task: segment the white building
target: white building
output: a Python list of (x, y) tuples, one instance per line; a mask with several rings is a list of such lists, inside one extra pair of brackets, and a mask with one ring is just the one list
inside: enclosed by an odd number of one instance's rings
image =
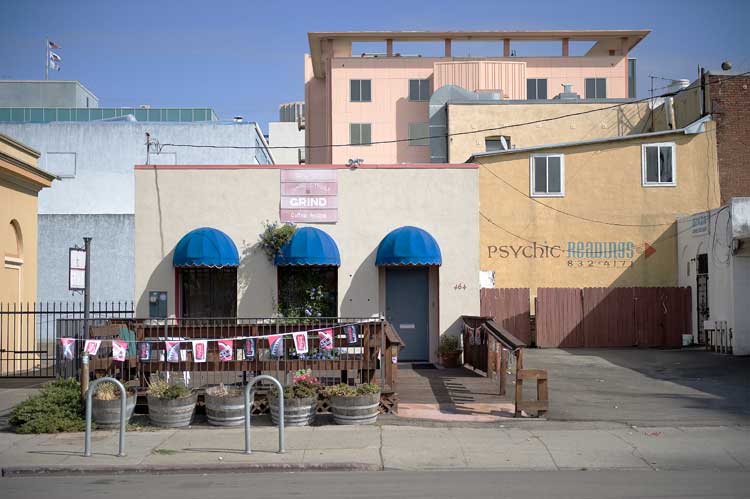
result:
[(279, 122), (268, 122), (268, 142), (273, 151), (273, 155), (276, 164), (299, 164), (305, 162), (304, 102), (292, 102), (279, 105)]
[(712, 345), (721, 351), (731, 352), (736, 355), (750, 355), (750, 197), (734, 198), (726, 205), (714, 210), (678, 219), (678, 243), (679, 285), (692, 287), (693, 312), (693, 340), (697, 343)]

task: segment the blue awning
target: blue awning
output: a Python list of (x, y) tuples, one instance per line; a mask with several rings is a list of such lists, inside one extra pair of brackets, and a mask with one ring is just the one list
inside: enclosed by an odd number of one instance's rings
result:
[(239, 266), (239, 257), (237, 248), (231, 239), (222, 231), (211, 228), (204, 227), (190, 231), (176, 245), (173, 257), (173, 267), (211, 267), (215, 268)]
[(275, 259), (275, 265), (280, 266), (340, 266), (340, 255), (337, 245), (331, 236), (319, 229), (311, 227), (303, 227), (296, 230), (289, 242), (282, 247)]
[(441, 251), (435, 239), (427, 232), (422, 229), (411, 226), (405, 226), (396, 229), (389, 233), (381, 242), (377, 250), (376, 261), (376, 266), (438, 266), (442, 264)]

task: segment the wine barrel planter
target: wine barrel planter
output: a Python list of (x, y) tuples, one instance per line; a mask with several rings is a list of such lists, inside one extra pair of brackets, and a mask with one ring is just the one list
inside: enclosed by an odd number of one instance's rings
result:
[[(298, 398), (284, 399), (284, 426), (306, 426), (311, 424), (314, 419), (316, 413), (317, 397), (310, 397), (308, 398)], [(269, 404), (272, 422), (278, 426), (279, 414), (278, 397), (269, 395)]]
[[(109, 428), (119, 428), (120, 424), (120, 416), (121, 402), (119, 398), (112, 400), (103, 400), (92, 398), (92, 415), (93, 419), (96, 423), (98, 428), (108, 429)], [(125, 419), (126, 425), (132, 416), (136, 405), (136, 396), (131, 391), (126, 398), (126, 410)]]
[(244, 394), (239, 395), (219, 396), (213, 396), (206, 393), (205, 398), (205, 403), (208, 423), (217, 426), (241, 426), (244, 422)]
[(346, 397), (331, 395), (331, 410), (335, 422), (342, 425), (363, 424), (374, 424), (379, 413), (380, 393)]
[(148, 395), (149, 419), (154, 425), (162, 427), (181, 427), (190, 426), (197, 401), (197, 394), (195, 391), (192, 395), (176, 399), (161, 399)]

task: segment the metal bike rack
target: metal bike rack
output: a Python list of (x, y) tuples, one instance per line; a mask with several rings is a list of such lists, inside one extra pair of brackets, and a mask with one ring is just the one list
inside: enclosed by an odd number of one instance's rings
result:
[(279, 449), (278, 453), (284, 453), (285, 442), (284, 437), (284, 391), (280, 382), (272, 376), (266, 375), (261, 375), (254, 378), (253, 381), (246, 385), (244, 390), (245, 418), (245, 454), (251, 454), (250, 423), (251, 419), (250, 414), (250, 402), (254, 400), (255, 392), (254, 386), (258, 381), (267, 380), (273, 382), (279, 391)]
[(97, 385), (103, 382), (111, 382), (118, 386), (120, 393), (120, 421), (119, 448), (118, 457), (124, 457), (126, 422), (126, 413), (127, 395), (126, 390), (123, 384), (115, 378), (108, 377), (104, 377), (95, 380), (90, 383), (86, 395), (86, 423), (84, 449), (84, 457), (91, 457), (91, 433), (92, 411), (92, 400), (93, 394)]

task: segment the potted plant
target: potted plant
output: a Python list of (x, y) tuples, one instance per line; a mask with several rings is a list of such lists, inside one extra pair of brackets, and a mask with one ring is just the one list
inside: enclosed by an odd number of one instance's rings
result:
[(208, 424), (219, 426), (238, 426), (244, 424), (244, 392), (240, 387), (233, 385), (225, 386), (222, 382), (220, 385), (207, 388), (205, 392), (205, 402)]
[(379, 413), (380, 395), (380, 385), (367, 383), (355, 386), (351, 386), (344, 384), (340, 384), (326, 389), (326, 393), (330, 396), (330, 405), (334, 420), (338, 424), (346, 425), (357, 424), (374, 424)]
[[(94, 420), (99, 428), (112, 428), (119, 427), (120, 423), (120, 411), (121, 407), (119, 387), (115, 384), (110, 382), (102, 382), (97, 386), (92, 398), (92, 416)], [(136, 393), (132, 390), (127, 390), (126, 405), (125, 423), (129, 421), (134, 411), (136, 403)]]
[[(292, 383), (284, 387), (284, 426), (307, 426), (313, 421), (315, 414), (320, 385), (318, 379), (313, 376), (310, 369), (294, 372)], [(278, 424), (279, 416), (278, 389), (273, 387), (269, 395), (269, 404), (273, 423)]]
[(164, 427), (186, 427), (191, 423), (197, 401), (197, 393), (181, 383), (171, 383), (166, 380), (159, 378), (148, 384), (147, 395), (149, 414), (149, 418), (154, 425)]
[(462, 351), (459, 338), (456, 336), (445, 334), (440, 337), (438, 349), (441, 364), (447, 368), (454, 368), (458, 367), (458, 359)]

